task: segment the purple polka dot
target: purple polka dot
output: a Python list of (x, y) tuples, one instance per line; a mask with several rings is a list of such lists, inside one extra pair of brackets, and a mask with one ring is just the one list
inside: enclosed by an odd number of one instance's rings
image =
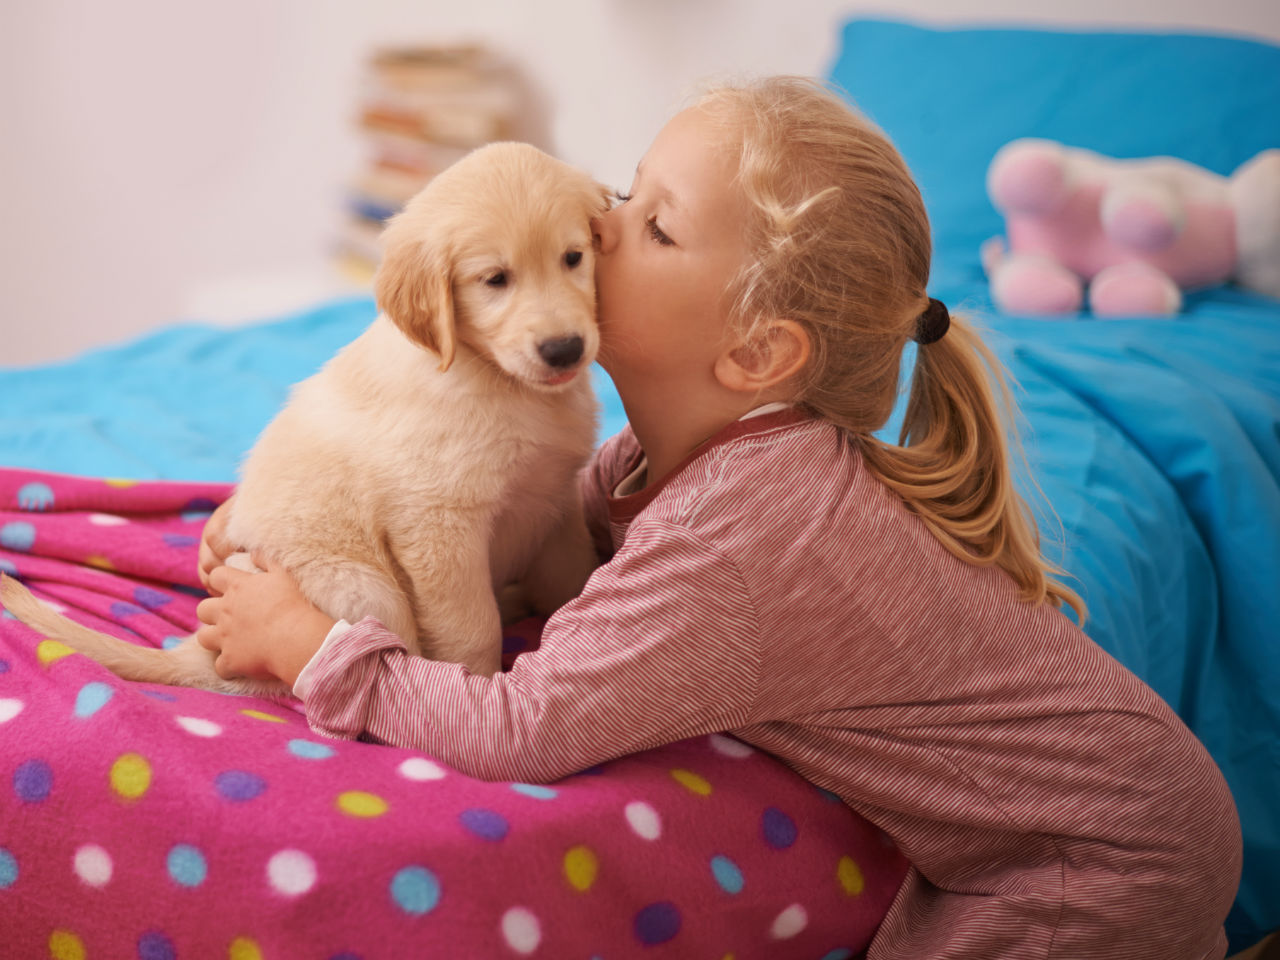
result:
[(505, 818), (493, 811), (482, 808), (474, 808), (463, 811), (458, 818), (470, 832), (482, 838), (495, 841), (503, 839), (507, 834), (509, 826)]
[(139, 938), (137, 946), (137, 955), (140, 960), (176, 960), (176, 951), (172, 942), (165, 934), (154, 931), (145, 933)]
[(142, 694), (152, 699), (164, 702), (176, 702), (177, 698), (175, 695), (160, 691), (152, 690), (141, 690)]
[(651, 904), (645, 907), (636, 914), (634, 922), (634, 929), (637, 939), (646, 946), (659, 944), (671, 940), (678, 934), (681, 924), (681, 915), (673, 903), (663, 901)]
[(190, 513), (212, 513), (219, 504), (209, 498), (199, 497), (192, 499), (185, 504), (183, 508), (183, 512)]
[(10, 668), (10, 664), (4, 660), (0, 660), (0, 675), (8, 672)]
[(191, 535), (166, 533), (163, 536), (164, 543), (171, 548), (182, 549), (197, 545), (200, 540), (196, 537)]
[(150, 610), (155, 610), (173, 601), (171, 597), (155, 589), (145, 586), (139, 586), (134, 589), (134, 599), (136, 603)]
[(131, 603), (123, 601), (116, 601), (111, 604), (109, 608), (110, 616), (114, 619), (122, 619), (126, 617), (138, 615), (146, 612), (143, 608)]
[(795, 823), (788, 815), (774, 807), (768, 807), (764, 812), (762, 819), (762, 832), (766, 843), (771, 847), (779, 850), (788, 848), (795, 842), (797, 835), (797, 829)]
[(38, 803), (44, 801), (52, 791), (53, 773), (48, 764), (41, 760), (33, 759), (24, 763), (17, 768), (13, 776), (13, 787), (16, 794), (22, 801), (29, 803)]
[(364, 960), (361, 955), (351, 951), (342, 951), (341, 953), (335, 954), (328, 960)]
[(267, 784), (261, 777), (247, 772), (235, 770), (230, 770), (219, 773), (215, 780), (216, 790), (224, 799), (234, 802), (246, 802), (260, 795), (266, 788)]

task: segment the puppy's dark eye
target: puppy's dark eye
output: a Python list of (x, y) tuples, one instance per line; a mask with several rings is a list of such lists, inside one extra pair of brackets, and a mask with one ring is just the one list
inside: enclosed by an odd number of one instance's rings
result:
[(484, 282), (490, 287), (501, 288), (506, 286), (508, 282), (508, 278), (505, 271), (501, 271), (486, 278)]
[(570, 268), (576, 267), (581, 263), (582, 257), (582, 252), (577, 250), (571, 250), (566, 253), (564, 259), (565, 264)]

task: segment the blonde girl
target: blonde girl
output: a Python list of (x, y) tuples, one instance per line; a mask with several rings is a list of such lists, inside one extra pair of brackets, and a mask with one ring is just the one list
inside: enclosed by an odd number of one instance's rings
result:
[[(213, 519), (201, 557), (216, 595), (200, 604), (201, 642), (217, 652), (222, 675), (272, 675), (293, 685), (316, 731), (420, 748), (477, 777), (546, 782), (622, 754), (721, 730), (772, 753), (890, 834), (913, 865), (869, 949), (869, 958), (1219, 958), (1226, 952), (1222, 924), (1239, 879), (1240, 835), (1233, 802), (1217, 768), (1190, 732), (1153, 692), (1088, 639), (1058, 607), (1082, 605), (1040, 555), (1035, 529), (1011, 483), (1006, 445), (988, 374), (992, 359), (971, 327), (926, 294), (931, 238), (921, 196), (892, 144), (834, 95), (808, 80), (781, 78), (712, 90), (666, 124), (641, 162), (629, 194), (596, 223), (602, 363), (614, 380), (631, 425), (603, 445), (581, 482), (602, 563), (580, 595), (548, 620), (541, 647), (491, 679), (414, 656), (376, 620), (336, 624), (302, 598), (286, 572), (259, 557), (267, 573), (249, 576), (216, 564), (230, 548)], [(900, 446), (874, 439), (894, 408), (903, 348), (919, 343)]]

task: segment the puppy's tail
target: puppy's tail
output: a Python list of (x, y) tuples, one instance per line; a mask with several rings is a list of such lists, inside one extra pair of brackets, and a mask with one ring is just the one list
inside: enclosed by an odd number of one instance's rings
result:
[(37, 599), (15, 579), (0, 572), (0, 603), (19, 620), (51, 639), (57, 640), (86, 655), (126, 680), (195, 687), (223, 693), (278, 697), (286, 692), (282, 683), (247, 679), (224, 680), (214, 670), (215, 655), (201, 647), (192, 635), (170, 651), (136, 645), (81, 625), (54, 611)]

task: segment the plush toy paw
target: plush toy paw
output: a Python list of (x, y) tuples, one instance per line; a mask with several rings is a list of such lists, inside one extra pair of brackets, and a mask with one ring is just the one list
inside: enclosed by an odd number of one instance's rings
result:
[(1133, 316), (1169, 316), (1179, 312), (1182, 304), (1181, 293), (1172, 279), (1161, 271), (1145, 263), (1133, 262), (1105, 268), (1095, 276), (1089, 286), (1089, 303), (1094, 315), (1108, 317)]
[(1083, 303), (1083, 284), (1075, 274), (1049, 257), (1032, 254), (1014, 254), (1002, 257), (989, 272), (993, 299), (1001, 310), (1008, 313), (1030, 315), (1049, 315), (1077, 312)]
[(1186, 221), (1185, 211), (1178, 197), (1163, 183), (1121, 182), (1103, 195), (1100, 213), (1104, 231), (1111, 240), (1121, 246), (1145, 253), (1154, 253), (1170, 247), (1178, 236)]

